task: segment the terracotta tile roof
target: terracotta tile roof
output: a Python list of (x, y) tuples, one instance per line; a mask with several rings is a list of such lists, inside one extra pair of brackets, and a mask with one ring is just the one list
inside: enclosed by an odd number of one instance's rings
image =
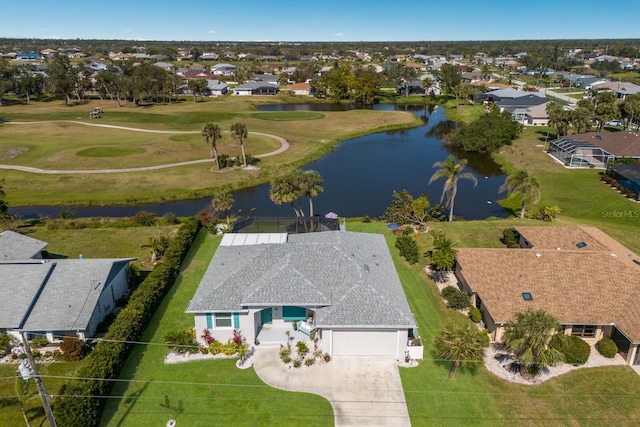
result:
[(625, 131), (618, 132), (591, 132), (572, 135), (564, 138), (579, 141), (588, 142), (601, 148), (617, 156), (627, 156), (640, 157), (640, 135)]
[[(589, 324), (604, 325), (615, 324), (631, 341), (640, 343), (640, 266), (630, 261), (628, 250), (601, 231), (592, 227), (517, 227), (519, 231), (531, 242), (536, 242), (536, 249), (458, 249), (459, 274), (463, 276), (472, 291), (478, 294), (484, 306), (496, 323), (509, 323), (515, 313), (529, 308), (544, 309), (556, 317), (561, 324)], [(588, 244), (580, 250), (573, 242), (578, 239)], [(533, 297), (533, 301), (525, 301), (521, 295), (528, 291)], [(558, 244), (562, 249), (556, 250)]]

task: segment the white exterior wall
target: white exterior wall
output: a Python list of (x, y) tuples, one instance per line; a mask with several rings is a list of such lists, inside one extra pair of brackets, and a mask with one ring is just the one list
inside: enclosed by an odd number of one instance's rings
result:
[(233, 94), (239, 96), (250, 96), (252, 95), (252, 91), (250, 90), (240, 90), (234, 89), (234, 90)]
[[(240, 312), (238, 317), (239, 323), (238, 328), (230, 327), (215, 328), (215, 316), (212, 312), (212, 322), (213, 324), (211, 328), (207, 328), (207, 317), (206, 313), (195, 313), (194, 319), (196, 335), (196, 339), (199, 344), (205, 345), (204, 341), (201, 337), (205, 329), (209, 329), (211, 336), (217, 341), (224, 343), (228, 342), (233, 336), (233, 330), (236, 329), (240, 331), (247, 343), (252, 344), (256, 336), (256, 329), (260, 319), (259, 310), (252, 310)], [(233, 312), (231, 312), (232, 316), (232, 326), (233, 324)]]
[(83, 331), (77, 331), (78, 333), (82, 333), (87, 337), (92, 337), (95, 333), (98, 324), (110, 313), (115, 309), (117, 300), (123, 297), (128, 288), (127, 273), (129, 266), (127, 265), (122, 268), (112, 281), (106, 284), (103, 288), (86, 329)]

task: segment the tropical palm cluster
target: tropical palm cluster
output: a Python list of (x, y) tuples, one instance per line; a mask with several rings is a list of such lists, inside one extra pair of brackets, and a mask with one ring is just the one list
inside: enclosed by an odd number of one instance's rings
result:
[[(217, 147), (217, 143), (222, 137), (222, 131), (219, 125), (215, 123), (210, 122), (205, 124), (201, 133), (205, 143), (206, 144), (211, 146), (210, 153), (210, 158), (214, 158), (217, 165), (218, 171), (221, 167), (218, 157)], [(247, 128), (245, 124), (240, 122), (237, 122), (231, 125), (230, 132), (232, 138), (239, 141), (241, 147), (243, 162), (243, 166), (247, 168), (247, 160), (244, 147), (244, 140), (246, 140), (248, 136)]]
[(269, 194), (272, 201), (277, 205), (286, 204), (290, 204), (294, 210), (296, 217), (306, 217), (300, 199), (307, 196), (309, 203), (309, 217), (314, 217), (313, 198), (322, 193), (324, 189), (322, 186), (323, 182), (322, 176), (316, 171), (310, 170), (305, 171), (296, 169), (276, 177), (271, 183)]

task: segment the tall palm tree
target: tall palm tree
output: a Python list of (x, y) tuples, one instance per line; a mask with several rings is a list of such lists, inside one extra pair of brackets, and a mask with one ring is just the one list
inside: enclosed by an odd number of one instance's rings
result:
[(275, 204), (280, 205), (286, 203), (290, 204), (293, 208), (296, 216), (300, 217), (304, 216), (301, 207), (296, 205), (296, 203), (302, 195), (300, 188), (298, 184), (301, 178), (302, 172), (299, 170), (295, 170), (286, 174), (277, 176), (271, 181), (269, 193), (270, 198)]
[(217, 165), (218, 170), (220, 169), (220, 165), (218, 161), (218, 156), (216, 142), (222, 137), (220, 128), (216, 123), (209, 122), (203, 127), (202, 131), (202, 135), (204, 139), (205, 144), (211, 144), (210, 158), (214, 158)]
[(534, 376), (541, 370), (548, 366), (553, 366), (560, 362), (564, 361), (564, 355), (550, 345), (553, 338), (563, 340), (565, 336), (561, 333), (555, 334), (561, 327), (554, 317), (542, 309), (536, 310), (530, 309), (524, 312), (515, 313), (515, 321), (506, 328), (504, 336), (506, 344), (506, 349), (515, 353), (516, 357), (522, 368), (522, 372), (528, 375)]
[(527, 199), (531, 199), (532, 203), (537, 203), (540, 198), (540, 186), (537, 180), (533, 177), (529, 176), (525, 170), (520, 170), (507, 176), (504, 183), (500, 186), (498, 191), (501, 192), (507, 191), (509, 196), (518, 192), (522, 192), (522, 202), (520, 218), (524, 218), (525, 213), (526, 201)]
[(309, 216), (312, 217), (314, 216), (314, 211), (312, 198), (317, 196), (324, 191), (322, 186), (323, 180), (322, 176), (316, 171), (308, 170), (301, 173), (301, 179), (298, 184), (300, 188), (300, 192), (305, 196), (309, 197)]
[(229, 217), (228, 213), (234, 205), (235, 201), (232, 194), (228, 189), (224, 188), (215, 192), (212, 198), (212, 206), (215, 212), (224, 213), (226, 218), (227, 225), (229, 225)]
[(248, 134), (247, 128), (245, 124), (240, 122), (236, 122), (231, 126), (230, 133), (234, 140), (239, 140), (241, 147), (242, 154), (243, 158), (243, 164), (246, 169), (247, 166), (247, 162), (244, 147), (243, 140), (247, 138)]
[(446, 201), (445, 208), (449, 208), (449, 223), (453, 220), (454, 203), (457, 192), (458, 179), (468, 179), (473, 182), (474, 188), (477, 184), (477, 179), (473, 174), (466, 172), (462, 172), (467, 164), (468, 163), (466, 159), (462, 159), (459, 163), (456, 163), (456, 158), (451, 154), (445, 161), (435, 162), (433, 166), (441, 168), (433, 174), (430, 179), (429, 184), (433, 183), (436, 179), (444, 178), (445, 180), (440, 201), (441, 205), (446, 195)]
[(489, 340), (488, 336), (485, 332), (481, 331), (473, 324), (467, 323), (463, 325), (449, 325), (438, 335), (434, 339), (436, 350), (438, 357), (451, 361), (452, 365), (449, 372), (449, 378), (453, 379), (459, 366), (466, 362), (474, 362), (483, 360), (484, 348), (489, 345)]

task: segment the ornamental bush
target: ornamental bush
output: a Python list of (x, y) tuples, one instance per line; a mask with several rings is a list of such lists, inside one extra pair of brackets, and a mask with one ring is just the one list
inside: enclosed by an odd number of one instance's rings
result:
[(551, 346), (561, 352), (565, 357), (565, 362), (574, 365), (581, 365), (587, 362), (590, 355), (590, 348), (589, 344), (579, 337), (573, 336), (563, 336), (562, 340), (554, 338), (551, 342)]
[(618, 352), (618, 348), (616, 344), (612, 339), (605, 337), (596, 343), (596, 347), (600, 354), (608, 358), (613, 358)]
[(482, 315), (481, 311), (477, 308), (473, 306), (469, 308), (469, 318), (475, 323), (479, 323), (482, 319)]
[(447, 306), (454, 309), (461, 310), (466, 308), (470, 306), (471, 298), (470, 300), (470, 295), (465, 292), (459, 291), (457, 293), (451, 296), (448, 300)]
[(449, 300), (449, 298), (459, 292), (458, 288), (454, 286), (448, 286), (444, 288), (443, 288), (441, 292), (441, 295), (443, 299)]

